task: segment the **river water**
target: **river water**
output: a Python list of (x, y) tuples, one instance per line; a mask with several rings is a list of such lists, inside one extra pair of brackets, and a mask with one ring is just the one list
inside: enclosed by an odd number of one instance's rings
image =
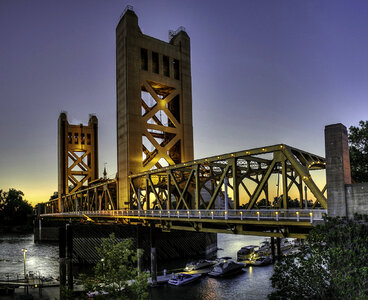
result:
[[(205, 276), (198, 281), (183, 287), (176, 287), (165, 285), (151, 289), (151, 299), (156, 300), (168, 299), (183, 300), (215, 300), (267, 299), (267, 296), (272, 290), (270, 278), (273, 272), (273, 265), (262, 267), (247, 267), (245, 272), (230, 278), (217, 279)], [(24, 276), (23, 271), (24, 265), (22, 248), (27, 249), (26, 256), (26, 272), (31, 271), (38, 276), (38, 272), (45, 277), (51, 276), (55, 278), (59, 277), (58, 250), (58, 245), (42, 244), (35, 244), (33, 241), (33, 234), (27, 235), (6, 235), (0, 236), (0, 278), (4, 279), (8, 276), (15, 278)], [(217, 252), (218, 257), (228, 256), (236, 258), (236, 253), (242, 246), (249, 245), (259, 245), (265, 239), (257, 237), (226, 234), (218, 234), (218, 248), (222, 249)], [(185, 262), (181, 260), (176, 265), (172, 262), (157, 267), (162, 270), (165, 266), (179, 268), (185, 266)]]

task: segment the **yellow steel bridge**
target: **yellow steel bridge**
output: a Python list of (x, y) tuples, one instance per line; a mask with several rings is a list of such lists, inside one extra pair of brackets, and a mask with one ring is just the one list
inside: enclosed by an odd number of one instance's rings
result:
[[(47, 212), (40, 217), (77, 218), (86, 222), (115, 222), (134, 225), (139, 224), (145, 225), (154, 224), (166, 231), (175, 230), (226, 233), (303, 238), (315, 224), (323, 220), (323, 215), (327, 214), (326, 187), (320, 189), (315, 182), (313, 176), (314, 171), (325, 170), (325, 158), (282, 144), (270, 146), (220, 155), (148, 171), (130, 176), (129, 202), (124, 205), (129, 209), (118, 209), (117, 179), (98, 181), (84, 189), (71, 193), (47, 203)], [(290, 199), (289, 194), (291, 189), (298, 191), (297, 206), (290, 207)], [(313, 205), (307, 205), (303, 188), (313, 195), (314, 201)], [(271, 194), (277, 190), (276, 197), (271, 201)], [(61, 211), (58, 210), (57, 202), (61, 201)]]

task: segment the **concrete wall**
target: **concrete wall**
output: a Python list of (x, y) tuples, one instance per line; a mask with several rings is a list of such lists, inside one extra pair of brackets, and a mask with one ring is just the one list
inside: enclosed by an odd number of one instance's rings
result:
[(327, 197), (328, 207), (328, 215), (333, 217), (338, 216), (347, 216), (351, 218), (356, 214), (368, 214), (368, 183), (352, 184), (351, 175), (348, 141), (348, 136), (346, 127), (343, 124), (339, 123), (326, 126), (325, 129), (325, 140), (326, 162), (327, 160), (326, 169)]
[(357, 183), (359, 184), (354, 184), (346, 185), (346, 196), (348, 212), (348, 217), (350, 218), (354, 216), (354, 214), (367, 214), (368, 216), (368, 183)]

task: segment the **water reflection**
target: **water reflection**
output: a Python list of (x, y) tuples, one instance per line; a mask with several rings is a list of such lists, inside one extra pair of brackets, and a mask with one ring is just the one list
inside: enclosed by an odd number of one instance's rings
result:
[(35, 274), (39, 272), (43, 276), (50, 276), (57, 277), (59, 268), (58, 263), (58, 248), (56, 245), (42, 244), (34, 244), (33, 239), (33, 234), (29, 234), (25, 235), (5, 235), (0, 237), (0, 278), (6, 278), (8, 273), (12, 277), (24, 277), (24, 261), (22, 249), (27, 249), (26, 258), (26, 268), (27, 272), (31, 271)]
[[(266, 299), (272, 289), (269, 279), (273, 271), (273, 266), (246, 268), (245, 272), (230, 278), (212, 278), (205, 276), (198, 281), (183, 287), (174, 287), (166, 285), (152, 289), (152, 300), (168, 299), (183, 300), (189, 299), (194, 300), (208, 300), (251, 299)], [(0, 237), (0, 277), (5, 278), (5, 274), (9, 273), (15, 275), (23, 276), (23, 255), (22, 248), (28, 249), (27, 256), (27, 271), (39, 272), (44, 276), (49, 276), (58, 277), (59, 268), (58, 261), (58, 246), (45, 244), (33, 244), (33, 234), (21, 236), (8, 235)], [(218, 251), (218, 257), (229, 256), (236, 259), (236, 252), (242, 247), (246, 245), (260, 245), (264, 238), (245, 236), (218, 234), (218, 247), (224, 249)], [(159, 264), (158, 269), (184, 268), (185, 264), (185, 260), (166, 263)]]

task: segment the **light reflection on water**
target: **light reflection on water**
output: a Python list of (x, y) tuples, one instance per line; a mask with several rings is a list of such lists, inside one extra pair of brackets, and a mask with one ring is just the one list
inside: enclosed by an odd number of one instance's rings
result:
[(0, 237), (0, 278), (4, 278), (8, 273), (12, 278), (17, 276), (22, 277), (24, 274), (24, 264), (22, 248), (27, 249), (26, 256), (26, 272), (33, 271), (35, 274), (40, 272), (42, 276), (48, 277), (49, 276), (58, 277), (59, 268), (58, 261), (58, 245), (42, 244), (35, 244), (33, 241), (33, 234), (28, 234), (26, 235), (4, 235)]
[[(152, 289), (152, 300), (170, 299), (181, 300), (189, 299), (194, 300), (216, 300), (266, 299), (272, 289), (271, 284), (269, 279), (273, 271), (273, 266), (267, 266), (263, 267), (256, 267), (246, 268), (246, 272), (235, 276), (231, 278), (218, 279), (205, 276), (198, 281), (186, 286), (180, 287), (176, 287), (165, 285)], [(20, 236), (14, 235), (0, 236), (0, 277), (4, 277), (6, 273), (23, 276), (23, 254), (21, 248), (27, 248), (26, 259), (26, 265), (27, 271), (39, 272), (44, 276), (52, 276), (55, 278), (59, 276), (58, 253), (58, 246), (47, 244), (34, 244), (33, 239), (33, 234)], [(218, 234), (218, 247), (222, 249), (218, 251), (218, 257), (229, 256), (236, 259), (236, 252), (242, 247), (246, 245), (260, 245), (264, 238), (226, 234)], [(185, 263), (182, 259), (176, 263), (171, 262), (170, 264), (178, 267), (184, 267)], [(162, 270), (163, 265), (157, 267)]]

